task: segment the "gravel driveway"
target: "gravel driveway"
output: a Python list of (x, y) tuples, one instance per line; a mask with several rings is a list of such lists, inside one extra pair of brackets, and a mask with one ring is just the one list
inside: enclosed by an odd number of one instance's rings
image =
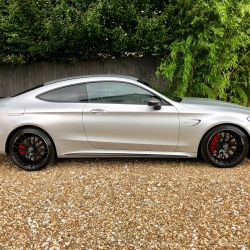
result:
[(240, 166), (230, 169), (217, 169), (199, 160), (145, 159), (91, 159), (69, 160), (56, 160), (53, 165), (41, 171), (35, 172), (26, 172), (17, 168), (6, 156), (0, 156), (0, 250), (21, 249), (147, 249), (250, 249), (250, 166), (248, 161), (244, 161)]

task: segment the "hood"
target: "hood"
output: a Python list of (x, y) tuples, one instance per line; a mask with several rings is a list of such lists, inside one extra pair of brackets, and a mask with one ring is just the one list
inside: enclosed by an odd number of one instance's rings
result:
[(246, 110), (246, 111), (250, 112), (250, 108), (246, 107), (240, 105), (227, 102), (225, 102), (217, 100), (203, 98), (187, 97), (183, 97), (181, 102), (180, 103), (184, 106), (190, 108), (210, 109), (221, 109), (225, 108), (234, 109)]

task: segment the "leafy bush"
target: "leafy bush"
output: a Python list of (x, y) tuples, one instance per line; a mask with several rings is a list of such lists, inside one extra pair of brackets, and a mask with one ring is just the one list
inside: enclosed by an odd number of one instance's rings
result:
[[(106, 0), (99, 1), (89, 0), (85, 1), (79, 0), (49, 0), (45, 1), (41, 0), (36, 1), (30, 0), (1, 0), (0, 5), (0, 57), (2, 62), (17, 64), (42, 60), (75, 62), (80, 60), (87, 59), (114, 57), (119, 57), (131, 55), (140, 55), (144, 54), (151, 55), (154, 47), (154, 40), (149, 38), (145, 41), (144, 33), (139, 30), (144, 28), (141, 24), (141, 20), (145, 20), (149, 23), (148, 18), (151, 19), (155, 12), (164, 7), (163, 1), (143, 0), (145, 1), (114, 0), (110, 1)], [(161, 34), (164, 28), (159, 29), (157, 25), (147, 32), (148, 36), (155, 30), (160, 31), (158, 43), (162, 43)]]
[(167, 48), (166, 54), (160, 66), (159, 73), (170, 79), (177, 78), (175, 86), (172, 89), (175, 95), (185, 96), (195, 96), (212, 98), (246, 105), (248, 100), (250, 81), (250, 2), (237, 0), (233, 1), (226, 0), (222, 1), (213, 0), (209, 1), (197, 0), (180, 0), (172, 4), (166, 6), (166, 12), (171, 23), (173, 40)]

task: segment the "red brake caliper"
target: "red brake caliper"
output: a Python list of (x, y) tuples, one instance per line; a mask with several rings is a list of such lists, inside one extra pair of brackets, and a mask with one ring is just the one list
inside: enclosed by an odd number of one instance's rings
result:
[(19, 153), (20, 155), (24, 155), (25, 153), (25, 147), (23, 143), (21, 143), (20, 145), (19, 143), (18, 150), (19, 148)]
[(216, 148), (217, 143), (219, 139), (219, 137), (218, 133), (214, 135), (210, 141), (209, 148), (210, 152), (213, 153), (214, 153), (214, 152)]

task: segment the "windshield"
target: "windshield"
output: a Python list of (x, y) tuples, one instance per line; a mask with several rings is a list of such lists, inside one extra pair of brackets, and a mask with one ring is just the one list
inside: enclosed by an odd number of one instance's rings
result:
[(174, 101), (179, 102), (183, 101), (182, 100), (182, 98), (177, 96), (172, 96), (174, 97), (169, 98), (171, 97), (167, 97)]
[(137, 80), (137, 81), (149, 87), (154, 88), (153, 86), (152, 86), (148, 83), (140, 79)]
[(165, 92), (152, 85), (151, 85), (148, 83), (140, 79), (137, 80), (137, 81), (155, 90), (168, 98), (176, 102), (181, 102), (182, 100), (182, 98), (175, 96), (170, 95), (172, 94), (168, 94)]

